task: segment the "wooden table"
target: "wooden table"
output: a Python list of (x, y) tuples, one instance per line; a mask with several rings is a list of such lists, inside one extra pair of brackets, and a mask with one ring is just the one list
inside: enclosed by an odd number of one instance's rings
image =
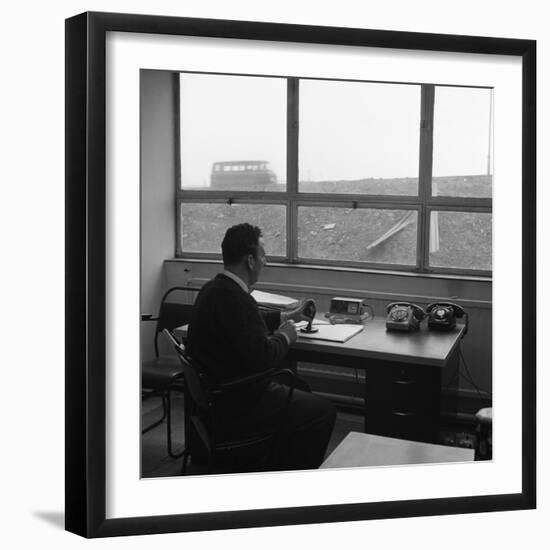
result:
[(465, 448), (431, 444), (386, 437), (364, 433), (350, 432), (323, 463), (319, 468), (338, 468), (376, 466), (457, 462), (468, 462), (474, 460), (474, 450)]
[[(301, 338), (291, 346), (289, 356), (290, 360), (356, 368), (365, 371), (365, 432), (419, 441), (435, 442), (439, 441), (443, 370), (453, 371), (458, 367), (459, 345), (464, 329), (461, 324), (449, 332), (431, 332), (424, 326), (412, 333), (387, 331), (384, 319), (375, 319), (366, 323), (364, 330), (344, 343), (339, 343)], [(457, 406), (450, 402), (451, 407)]]

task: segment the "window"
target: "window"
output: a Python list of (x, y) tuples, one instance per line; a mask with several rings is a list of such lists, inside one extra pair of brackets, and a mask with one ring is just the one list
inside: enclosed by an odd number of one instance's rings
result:
[[(179, 125), (181, 168), (180, 189), (188, 191), (221, 187), (228, 190), (242, 190), (280, 191), (286, 188), (286, 83), (285, 79), (238, 76), (182, 73), (179, 80), (180, 110)], [(250, 173), (254, 170), (268, 171), (269, 162), (272, 179), (268, 182), (261, 178), (253, 178)], [(212, 172), (231, 173), (220, 177), (212, 182)], [(252, 170), (245, 170), (245, 164), (255, 164)]]
[(433, 177), (432, 190), (434, 196), (440, 196), (492, 198), (492, 94), (490, 89), (436, 87), (435, 92), (433, 154)]
[(416, 195), (418, 191), (418, 164), (420, 113), (420, 86), (371, 83), (306, 80), (300, 82), (299, 117), (299, 191), (306, 192), (401, 195)]
[(261, 227), (265, 242), (267, 256), (283, 258), (286, 256), (286, 209), (284, 205), (264, 204), (235, 204), (204, 202), (187, 202), (181, 201), (180, 206), (179, 217), (181, 221), (181, 239), (183, 253), (202, 253), (219, 254), (221, 241), (226, 230), (233, 225), (240, 223), (247, 222)]
[(431, 266), (443, 268), (456, 268), (454, 269), (489, 271), (491, 267), (492, 235), (492, 217), (490, 213), (446, 211), (431, 211), (430, 226), (436, 228), (430, 235), (429, 261)]
[(493, 90), (484, 88), (292, 78), (181, 73), (179, 81), (180, 109), (179, 126), (181, 176), (177, 188), (177, 255), (188, 257), (220, 257), (220, 243), (228, 226), (247, 221), (263, 228), (268, 257), (281, 262), (429, 272), (490, 275), (492, 267), (492, 154)]
[[(321, 207), (299, 206), (298, 211), (298, 258), (306, 260), (319, 260), (323, 262), (354, 263), (361, 262), (391, 265), (396, 263), (415, 267), (416, 260), (417, 211), (413, 210), (331, 207)], [(398, 238), (389, 238), (397, 232), (401, 233)]]

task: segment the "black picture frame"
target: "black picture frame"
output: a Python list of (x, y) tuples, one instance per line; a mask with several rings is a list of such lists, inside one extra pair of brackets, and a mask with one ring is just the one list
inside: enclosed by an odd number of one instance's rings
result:
[[(536, 216), (536, 42), (531, 40), (449, 35), (220, 20), (87, 12), (66, 20), (66, 407), (66, 529), (81, 536), (98, 537), (254, 527), (528, 509), (536, 507)], [(522, 490), (516, 494), (316, 506), (160, 516), (105, 519), (106, 487), (105, 482), (106, 328), (106, 158), (105, 147), (106, 125), (105, 95), (106, 91), (105, 39), (108, 31), (339, 45), (516, 56), (522, 60), (522, 227), (523, 234), (522, 267)]]

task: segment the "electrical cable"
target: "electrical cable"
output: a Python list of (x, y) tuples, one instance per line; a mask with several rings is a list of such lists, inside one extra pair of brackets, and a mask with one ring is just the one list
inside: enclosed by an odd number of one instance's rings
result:
[(466, 381), (470, 383), (474, 388), (480, 400), (480, 401), (484, 402), (491, 403), (491, 399), (486, 396), (482, 395), (481, 391), (485, 391), (486, 390), (481, 390), (467, 377), (463, 374), (461, 372), (461, 377)]
[(484, 393), (492, 396), (491, 392), (482, 388), (480, 388), (476, 385), (470, 372), (467, 364), (461, 350), (459, 352), (468, 376), (468, 381), (475, 387), (481, 391), (485, 392)]
[(460, 365), (458, 365), (455, 369), (455, 370), (444, 389), (444, 391), (448, 390), (451, 385), (459, 376)]
[[(478, 387), (474, 381), (464, 357), (460, 348), (459, 349), (459, 354), (468, 376), (465, 375), (459, 372), (460, 376), (461, 376), (473, 386), (477, 393), (481, 401), (486, 401), (491, 404), (492, 400), (492, 393), (482, 388)], [(486, 396), (481, 395), (482, 391)]]

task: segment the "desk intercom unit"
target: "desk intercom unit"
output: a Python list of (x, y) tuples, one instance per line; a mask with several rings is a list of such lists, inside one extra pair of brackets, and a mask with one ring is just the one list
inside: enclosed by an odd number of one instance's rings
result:
[(466, 334), (468, 322), (468, 316), (464, 309), (456, 304), (444, 302), (430, 304), (425, 311), (428, 317), (428, 327), (430, 330), (441, 331), (448, 331), (453, 330), (456, 326), (456, 319), (459, 318), (465, 317), (465, 327), (464, 334)]
[(386, 329), (390, 330), (410, 332), (418, 329), (421, 321), (425, 318), (426, 312), (418, 305), (407, 302), (395, 302), (387, 305), (387, 310)]
[(374, 318), (373, 308), (364, 302), (364, 300), (356, 298), (340, 297), (335, 297), (331, 299), (330, 307), (330, 311), (325, 314), (325, 317), (333, 324), (342, 323), (357, 324), (361, 324), (365, 321)]

